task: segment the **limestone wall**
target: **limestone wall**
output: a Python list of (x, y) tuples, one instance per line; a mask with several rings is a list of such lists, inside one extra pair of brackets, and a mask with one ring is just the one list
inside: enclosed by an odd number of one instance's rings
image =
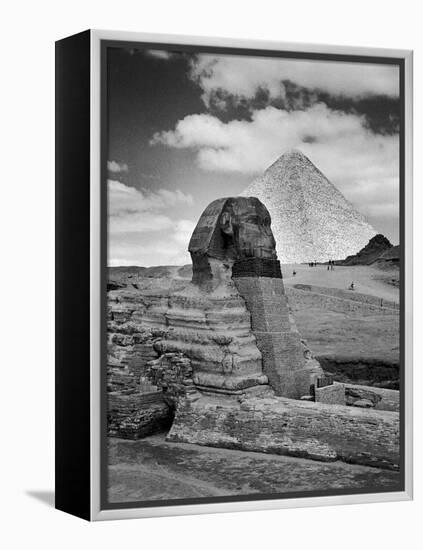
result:
[(251, 326), (259, 349), (262, 355), (263, 369), (277, 395), (299, 399), (302, 395), (308, 395), (315, 376), (322, 373), (318, 363), (306, 360), (306, 349), (290, 313), (282, 279), (267, 277), (235, 277), (234, 281), (240, 294), (244, 299), (251, 316)]
[(399, 469), (399, 415), (394, 412), (367, 410), (352, 407), (305, 402), (283, 398), (249, 398), (238, 404), (232, 401), (208, 397), (203, 397), (195, 401), (185, 400), (180, 403), (174, 422), (168, 436), (168, 440), (211, 446), (263, 452), (301, 457), (324, 461), (342, 460), (348, 462), (395, 470)]
[(126, 439), (138, 439), (146, 436), (158, 431), (169, 429), (173, 418), (169, 408), (158, 391), (143, 394), (139, 392), (127, 395), (117, 392), (112, 392), (108, 393), (108, 411), (107, 415), (108, 421), (108, 434)]
[(175, 402), (180, 395), (187, 395), (192, 384), (191, 367), (190, 360), (178, 353), (163, 355), (158, 345), (166, 331), (165, 313), (168, 309), (169, 293), (142, 293), (139, 289), (124, 287), (109, 291), (108, 299), (109, 313), (108, 317), (107, 402), (108, 434), (114, 436), (130, 439), (137, 439), (169, 428), (174, 415)]
[(250, 387), (269, 383), (263, 372), (261, 353), (257, 347), (255, 338), (251, 330), (251, 319), (250, 314), (233, 283), (230, 281), (217, 288), (215, 292), (204, 292), (192, 284), (187, 285), (186, 289), (171, 296), (166, 317), (168, 329), (160, 344), (160, 348), (163, 353), (170, 352), (182, 353), (190, 359), (193, 371), (193, 381), (197, 387), (235, 392)]

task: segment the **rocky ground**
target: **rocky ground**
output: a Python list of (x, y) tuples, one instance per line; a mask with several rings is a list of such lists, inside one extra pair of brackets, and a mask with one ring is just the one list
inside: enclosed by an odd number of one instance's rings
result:
[(286, 494), (311, 490), (321, 492), (338, 489), (375, 491), (380, 490), (396, 490), (399, 482), (399, 474), (393, 471), (348, 464), (342, 462), (328, 463), (283, 456), (214, 448), (178, 443), (166, 443), (163, 433), (138, 441), (126, 441), (110, 438), (109, 449), (109, 465), (108, 494), (110, 503), (150, 500), (183, 499), (232, 495)]

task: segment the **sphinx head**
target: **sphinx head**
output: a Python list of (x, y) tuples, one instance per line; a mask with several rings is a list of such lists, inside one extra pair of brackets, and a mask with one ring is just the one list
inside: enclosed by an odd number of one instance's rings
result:
[(276, 262), (280, 273), (279, 264), (276, 253), (276, 245), (271, 228), (271, 217), (266, 207), (256, 197), (234, 197), (219, 199), (211, 203), (202, 214), (192, 235), (189, 246), (193, 264), (193, 283), (208, 288), (212, 288), (218, 285), (222, 279), (232, 276), (232, 269), (234, 265), (254, 265), (257, 273), (267, 272), (270, 265)]

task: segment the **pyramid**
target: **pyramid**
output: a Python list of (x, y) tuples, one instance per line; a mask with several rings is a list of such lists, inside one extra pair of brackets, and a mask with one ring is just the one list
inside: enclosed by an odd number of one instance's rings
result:
[(258, 197), (270, 211), (272, 222), (272, 230), (277, 242), (277, 251), (279, 259), (282, 263), (326, 262), (330, 259), (343, 259), (360, 251), (377, 232), (340, 192), (301, 151), (293, 150), (285, 153), (265, 171), (263, 175), (252, 182), (241, 195)]

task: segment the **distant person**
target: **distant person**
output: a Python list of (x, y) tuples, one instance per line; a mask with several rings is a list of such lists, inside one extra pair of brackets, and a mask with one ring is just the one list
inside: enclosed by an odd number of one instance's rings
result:
[(330, 265), (328, 262), (327, 270), (330, 270)]
[(295, 275), (296, 277), (296, 272), (294, 269), (292, 273), (294, 277)]
[(349, 289), (350, 290), (355, 290), (354, 282), (351, 282)]

